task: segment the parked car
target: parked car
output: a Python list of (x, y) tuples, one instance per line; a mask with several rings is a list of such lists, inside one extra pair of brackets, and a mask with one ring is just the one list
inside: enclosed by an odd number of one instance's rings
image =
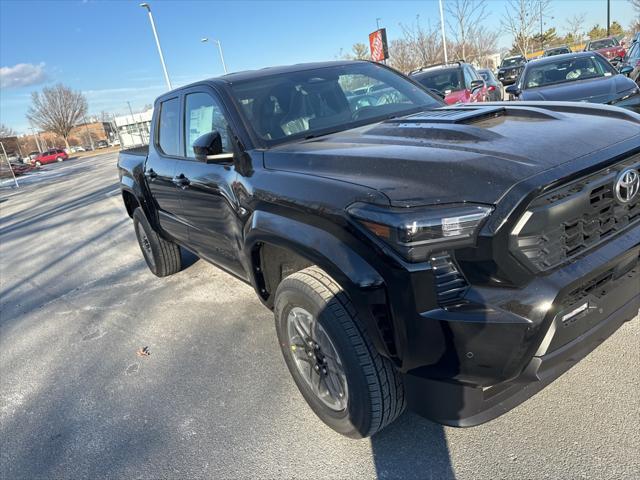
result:
[(609, 37), (601, 39), (589, 41), (585, 47), (585, 51), (599, 53), (615, 66), (622, 60), (626, 53), (624, 46), (614, 37)]
[(63, 149), (59, 148), (53, 148), (55, 149), (50, 149), (38, 155), (32, 160), (33, 164), (39, 167), (40, 165), (56, 162), (61, 162), (68, 159), (68, 155)]
[[(161, 278), (181, 271), (180, 245), (253, 286), (259, 299), (274, 312), (276, 331), (285, 362), (304, 398), (319, 417), (338, 432), (353, 437), (372, 435), (396, 419), (406, 406), (438, 422), (458, 426), (474, 426), (501, 415), (550, 384), (637, 314), (640, 307), (640, 194), (638, 190), (640, 162), (640, 116), (618, 108), (575, 103), (445, 105), (408, 78), (379, 63), (350, 61), (297, 65), (230, 74), (169, 91), (155, 100), (149, 147), (122, 151), (117, 162), (122, 197), (149, 270)], [(353, 80), (384, 84), (395, 93), (393, 103), (353, 108), (345, 96)], [(543, 414), (562, 417), (570, 407), (560, 401)], [(296, 422), (295, 416), (285, 416), (279, 421)]]
[(121, 143), (119, 139), (114, 139), (108, 144), (111, 146), (120, 146)]
[(518, 100), (529, 101), (573, 101), (608, 104), (621, 106), (640, 112), (640, 91), (636, 83), (618, 72), (606, 59), (596, 52), (578, 52), (576, 53), (556, 56), (529, 63), (525, 68), (518, 83), (514, 85), (507, 87), (506, 91)]
[(572, 53), (572, 51), (569, 46), (565, 45), (551, 48), (545, 50), (543, 56), (541, 57), (547, 57), (564, 54)]
[(633, 36), (632, 43), (636, 43), (640, 42), (640, 32), (638, 32)]
[(96, 144), (96, 148), (99, 149), (107, 148), (109, 146), (107, 141), (105, 140), (98, 140)]
[(496, 79), (493, 73), (490, 69), (478, 69), (478, 74), (484, 79), (486, 86), (489, 101), (503, 101), (503, 87), (501, 83)]
[(515, 83), (528, 60), (523, 55), (515, 55), (517, 56), (507, 57), (503, 59), (498, 70), (498, 80), (505, 86)]
[(444, 99), (445, 103), (450, 104), (480, 102), (487, 101), (488, 95), (487, 89), (484, 81), (472, 65), (461, 61), (451, 63), (432, 65), (412, 71), (409, 75), (412, 79), (416, 81), (428, 89), (434, 91)]
[[(5, 179), (11, 178), (15, 175), (17, 177), (26, 173), (33, 169), (33, 166), (29, 165), (26, 165), (19, 160), (8, 161), (8, 162), (3, 159), (0, 159), (0, 178)], [(8, 169), (10, 165), (11, 170)]]
[(77, 145), (71, 147), (71, 150), (73, 153), (82, 152), (86, 151), (84, 147), (79, 145)]
[(628, 50), (619, 68), (620, 73), (625, 75), (640, 85), (640, 42), (634, 42)]

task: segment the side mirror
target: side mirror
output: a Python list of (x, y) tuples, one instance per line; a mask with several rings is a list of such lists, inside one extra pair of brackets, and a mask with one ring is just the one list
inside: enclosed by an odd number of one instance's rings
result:
[(514, 85), (510, 85), (505, 88), (505, 92), (509, 94), (514, 96), (518, 96), (520, 94), (520, 90), (517, 85), (513, 84)]
[(218, 131), (211, 131), (197, 138), (193, 144), (193, 150), (195, 155), (195, 159), (207, 163), (229, 162), (233, 157), (233, 153), (223, 153), (222, 138)]
[(623, 75), (628, 76), (632, 73), (634, 69), (633, 67), (629, 65), (624, 65), (619, 71), (619, 73)]
[(472, 80), (470, 87), (471, 92), (473, 92), (485, 86), (485, 84), (484, 80)]
[(438, 90), (433, 88), (429, 88), (429, 92), (435, 96), (443, 100), (444, 100), (445, 96), (444, 93)]

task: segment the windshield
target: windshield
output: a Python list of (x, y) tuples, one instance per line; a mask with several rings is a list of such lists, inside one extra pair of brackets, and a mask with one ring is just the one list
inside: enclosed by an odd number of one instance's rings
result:
[(567, 53), (571, 53), (569, 49), (567, 48), (555, 48), (557, 49), (552, 49), (548, 50), (545, 54), (545, 56), (553, 56)]
[(245, 117), (257, 135), (270, 146), (295, 138), (308, 138), (383, 120), (395, 116), (442, 106), (441, 102), (401, 76), (385, 68), (369, 63), (356, 63), (349, 65), (343, 65), (278, 74), (268, 77), (240, 82), (233, 84), (231, 90)]
[(581, 80), (615, 75), (615, 71), (610, 67), (606, 61), (591, 55), (590, 57), (581, 57), (553, 62), (549, 62), (530, 64), (526, 71), (526, 75), (523, 88), (527, 89), (540, 87), (548, 85)]
[(515, 57), (511, 58), (506, 58), (502, 60), (501, 67), (503, 68), (508, 67), (517, 66), (523, 63), (523, 58), (521, 57)]
[(617, 45), (617, 41), (613, 38), (608, 38), (610, 39), (606, 39), (590, 42), (588, 50), (592, 51), (602, 49), (613, 47)]
[(451, 68), (447, 69), (440, 69), (429, 72), (417, 73), (413, 78), (421, 84), (430, 89), (434, 89), (445, 94), (455, 91), (464, 89), (462, 82), (461, 70), (456, 68)]

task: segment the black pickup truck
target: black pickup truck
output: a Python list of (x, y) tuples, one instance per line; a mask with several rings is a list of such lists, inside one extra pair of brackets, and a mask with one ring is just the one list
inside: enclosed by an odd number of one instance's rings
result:
[(338, 432), (353, 437), (370, 436), (394, 420), (407, 407), (435, 421), (453, 426), (473, 426), (501, 415), (542, 389), (638, 314), (640, 303), (640, 115), (613, 107), (565, 103), (492, 103), (447, 107), (412, 80), (382, 65), (366, 62), (334, 62), (280, 67), (226, 75), (168, 92), (156, 100), (149, 150), (121, 152), (118, 165), (123, 198), (148, 267), (160, 277), (181, 271), (181, 246), (252, 285), (263, 304), (274, 311), (277, 335), (287, 365), (302, 395), (321, 419)]

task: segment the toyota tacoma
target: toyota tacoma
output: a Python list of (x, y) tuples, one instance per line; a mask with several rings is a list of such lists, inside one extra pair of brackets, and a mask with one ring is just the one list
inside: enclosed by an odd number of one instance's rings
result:
[[(195, 83), (166, 93), (155, 101), (149, 148), (121, 152), (118, 166), (123, 199), (148, 268), (160, 278), (181, 271), (181, 246), (253, 286), (261, 302), (274, 313), (276, 332), (287, 367), (305, 400), (326, 425), (351, 438), (372, 435), (397, 418), (406, 407), (442, 424), (465, 427), (484, 423), (512, 409), (556, 379), (638, 313), (640, 305), (640, 115), (614, 107), (572, 103), (489, 103), (448, 107), (413, 80), (385, 66), (368, 62), (329, 62), (234, 73)], [(556, 404), (558, 415), (567, 407)]]

